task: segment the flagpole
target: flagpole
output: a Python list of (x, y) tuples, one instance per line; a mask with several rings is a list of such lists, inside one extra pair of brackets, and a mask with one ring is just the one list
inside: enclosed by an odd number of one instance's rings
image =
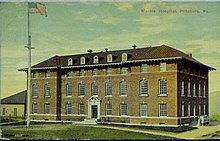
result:
[(31, 46), (31, 28), (30, 17), (29, 8), (29, 4), (28, 6), (28, 12), (27, 10), (28, 16), (28, 43), (26, 47), (28, 50), (28, 72), (27, 76), (28, 75), (27, 90), (27, 108), (26, 106), (27, 110), (27, 117), (26, 115), (27, 127), (31, 126), (30, 125), (30, 104), (31, 88), (31, 49), (34, 49)]

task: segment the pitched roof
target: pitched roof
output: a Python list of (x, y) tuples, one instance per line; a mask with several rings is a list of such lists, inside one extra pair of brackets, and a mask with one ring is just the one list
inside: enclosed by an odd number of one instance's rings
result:
[(25, 104), (26, 102), (26, 100), (27, 90), (25, 90), (23, 91), (18, 93), (5, 98), (1, 99), (1, 104)]
[(161, 59), (170, 58), (170, 59), (178, 57), (178, 58), (187, 60), (194, 63), (201, 65), (211, 70), (215, 68), (213, 68), (203, 64), (191, 57), (187, 54), (181, 51), (165, 45), (160, 45), (162, 46), (150, 47), (138, 48), (121, 50), (98, 52), (83, 54), (70, 55), (62, 56), (55, 56), (51, 58), (33, 66), (31, 67), (34, 69), (38, 69), (42, 68), (47, 69), (61, 67), (72, 67), (68, 65), (68, 58), (72, 58), (73, 60), (73, 64), (72, 66), (83, 66), (81, 65), (80, 64), (80, 58), (85, 56), (86, 60), (86, 65), (94, 65), (93, 60), (94, 55), (99, 57), (99, 63), (97, 64), (107, 64), (107, 60), (107, 55), (110, 54), (114, 57), (113, 62), (109, 63), (108, 64), (115, 63), (120, 63), (122, 59), (122, 53), (127, 53), (128, 55), (128, 61), (149, 60), (155, 59), (159, 60)]

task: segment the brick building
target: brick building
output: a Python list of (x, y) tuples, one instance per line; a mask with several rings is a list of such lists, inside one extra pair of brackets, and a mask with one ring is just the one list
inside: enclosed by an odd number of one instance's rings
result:
[[(199, 62), (192, 57), (192, 54), (187, 54), (165, 45), (154, 47), (136, 48), (136, 46), (130, 49), (110, 51), (106, 50), (102, 52), (93, 52), (89, 49), (89, 53), (64, 56), (56, 56), (32, 66), (32, 73), (31, 84), (32, 88), (31, 99), (31, 120), (65, 120), (76, 121), (95, 118), (102, 122), (106, 122), (155, 125), (161, 125), (161, 124), (177, 126), (190, 123), (194, 120), (209, 116), (208, 89), (208, 72), (215, 69)], [(20, 71), (27, 71), (27, 69), (20, 69)]]

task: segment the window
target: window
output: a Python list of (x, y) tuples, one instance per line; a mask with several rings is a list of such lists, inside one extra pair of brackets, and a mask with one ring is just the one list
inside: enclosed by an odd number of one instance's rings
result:
[(193, 83), (193, 97), (196, 97), (196, 85), (197, 84)]
[(82, 64), (80, 65), (85, 64), (85, 57), (81, 57), (80, 60), (80, 64)]
[(93, 59), (93, 63), (99, 63), (99, 57), (98, 56), (94, 56)]
[(201, 114), (201, 104), (199, 104), (199, 117)]
[(191, 107), (189, 103), (188, 108), (188, 116), (192, 115), (191, 114)]
[(123, 96), (123, 95), (127, 95), (127, 85), (126, 80), (125, 82), (124, 80), (120, 82), (120, 95)]
[(32, 87), (32, 95), (33, 97), (37, 97), (38, 95), (38, 88), (36, 84), (33, 84)]
[(98, 75), (98, 68), (94, 68), (92, 74), (93, 76)]
[(107, 83), (106, 81), (106, 96), (112, 96), (112, 83), (108, 81)]
[(72, 114), (72, 103), (67, 103), (66, 106), (66, 114)]
[(190, 85), (191, 85), (189, 81), (188, 84), (188, 96), (191, 96), (191, 89)]
[(3, 108), (2, 114), (4, 117), (7, 113), (7, 109), (5, 108)]
[(106, 73), (106, 75), (111, 75), (112, 73), (112, 69), (111, 68), (107, 68)]
[(196, 104), (194, 104), (193, 111), (193, 115), (196, 116)]
[(204, 83), (203, 88), (203, 97), (206, 97), (206, 85)]
[(83, 82), (79, 84), (79, 90), (78, 93), (79, 91), (79, 96), (84, 96), (85, 94), (85, 84)]
[(120, 115), (127, 115), (127, 104), (120, 104)]
[(44, 108), (44, 113), (46, 114), (50, 114), (50, 103), (45, 103)]
[(185, 96), (185, 82), (183, 80), (181, 83), (181, 96)]
[(167, 95), (167, 81), (163, 79), (161, 80), (159, 80), (159, 95)]
[(72, 85), (69, 83), (67, 83), (66, 86), (66, 96), (72, 96)]
[(92, 85), (92, 95), (98, 95), (98, 83), (97, 82), (93, 82)]
[(112, 104), (111, 103), (107, 103), (106, 106), (106, 115), (112, 115)]
[(72, 77), (72, 71), (68, 71), (66, 74), (67, 77)]
[(167, 104), (163, 103), (161, 104), (159, 104), (159, 108), (160, 112), (159, 110), (159, 116), (167, 116)]
[(148, 81), (144, 79), (145, 80), (141, 80), (140, 83), (140, 95), (148, 95)]
[(84, 114), (84, 103), (80, 103), (79, 106), (79, 114)]
[(84, 76), (84, 69), (80, 69), (79, 76)]
[(147, 104), (140, 104), (140, 116), (147, 116)]
[(201, 84), (199, 84), (199, 90), (198, 88), (199, 96), (200, 98), (201, 96)]
[(165, 63), (160, 63), (160, 71), (162, 72), (166, 71), (166, 63), (164, 62)]
[(45, 76), (46, 78), (50, 77), (51, 73), (49, 70), (45, 72)]
[(38, 72), (33, 72), (33, 78), (38, 78)]
[(147, 72), (148, 71), (148, 67), (147, 66), (149, 65), (145, 64), (141, 64), (141, 72)]
[(205, 109), (203, 109), (204, 113), (203, 115), (206, 115), (206, 105), (204, 103), (203, 107), (204, 106), (203, 108)]
[(129, 72), (129, 68), (127, 67), (122, 67), (121, 70), (121, 74), (127, 74)]
[(68, 58), (68, 65), (73, 65), (73, 61), (72, 58)]
[(14, 108), (14, 117), (17, 117), (19, 115), (17, 114), (18, 112), (17, 108)]
[(123, 53), (122, 56), (122, 62), (127, 61), (127, 53)]
[(107, 54), (107, 62), (112, 62), (113, 61), (112, 56), (110, 53), (108, 56)]
[(185, 107), (184, 102), (181, 106), (181, 114), (183, 118), (185, 115)]
[(47, 84), (45, 84), (45, 97), (50, 97), (50, 86), (47, 82)]
[(32, 114), (37, 114), (38, 112), (38, 104), (37, 103), (33, 103), (32, 106)]

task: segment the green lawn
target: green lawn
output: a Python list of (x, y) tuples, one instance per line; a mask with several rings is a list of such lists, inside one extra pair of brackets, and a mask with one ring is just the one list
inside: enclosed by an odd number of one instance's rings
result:
[(3, 126), (1, 127), (3, 132), (3, 137), (18, 140), (37, 140), (41, 139), (41, 140), (62, 139), (110, 139), (108, 140), (115, 139), (127, 139), (131, 140), (140, 139), (155, 139), (153, 140), (162, 139), (172, 139), (174, 138), (164, 136), (160, 136), (148, 134), (131, 132), (118, 130), (110, 129), (99, 128), (95, 127), (87, 126), (64, 125), (32, 125), (28, 128), (27, 128), (23, 125), (18, 125), (16, 126)]

